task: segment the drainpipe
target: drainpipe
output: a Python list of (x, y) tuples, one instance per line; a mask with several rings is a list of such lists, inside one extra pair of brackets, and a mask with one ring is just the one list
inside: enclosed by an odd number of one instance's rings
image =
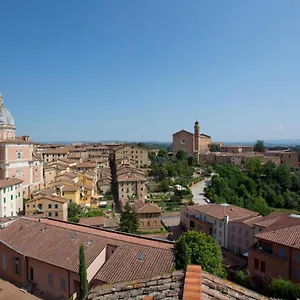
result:
[(292, 255), (292, 249), (290, 246), (290, 250), (289, 253), (290, 251), (289, 256), (289, 275), (287, 276), (289, 276), (288, 280), (291, 280), (292, 274), (291, 275), (292, 271), (291, 269)]
[[(70, 290), (70, 272), (71, 271), (67, 270), (68, 276), (68, 297), (69, 299), (71, 295)], [(73, 295), (72, 298), (73, 300)]]

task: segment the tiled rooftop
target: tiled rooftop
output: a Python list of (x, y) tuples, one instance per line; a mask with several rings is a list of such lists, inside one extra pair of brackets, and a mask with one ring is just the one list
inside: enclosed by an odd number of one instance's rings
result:
[(4, 179), (0, 180), (0, 187), (1, 189), (4, 188), (19, 184), (23, 182), (23, 180), (22, 179), (14, 178), (6, 178), (8, 179)]
[(220, 220), (223, 220), (225, 216), (229, 216), (229, 221), (235, 220), (236, 219), (243, 218), (251, 216), (256, 216), (259, 214), (257, 213), (234, 205), (224, 204), (226, 205), (218, 204), (212, 204), (214, 203), (207, 205), (197, 205), (189, 206), (189, 210), (204, 213), (205, 215), (213, 217)]
[(74, 272), (78, 272), (78, 249), (81, 244), (85, 244), (86, 264), (88, 268), (95, 259), (108, 244), (117, 247), (112, 256), (108, 259), (96, 275), (97, 279), (103, 282), (111, 283), (141, 278), (171, 271), (174, 265), (173, 245), (172, 243), (131, 235), (69, 223), (52, 219), (38, 219), (23, 217), (13, 223), (0, 231), (0, 240), (10, 247), (27, 256)]

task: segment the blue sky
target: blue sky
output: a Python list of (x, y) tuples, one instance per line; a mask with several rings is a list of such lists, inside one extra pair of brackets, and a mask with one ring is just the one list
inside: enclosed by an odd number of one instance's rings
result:
[(14, 116), (18, 135), (29, 134), (35, 141), (62, 140), (148, 140), (171, 141), (173, 133), (181, 129), (193, 130), (194, 119), (200, 120), (201, 132), (211, 135), (214, 141), (243, 141), (261, 139), (300, 139), (300, 0), (263, 0), (246, 1), (234, 0), (219, 1), (133, 0), (80, 0), (54, 0), (50, 1), (30, 0), (1, 0), (0, 5), (0, 91), (3, 95), (5, 104)]

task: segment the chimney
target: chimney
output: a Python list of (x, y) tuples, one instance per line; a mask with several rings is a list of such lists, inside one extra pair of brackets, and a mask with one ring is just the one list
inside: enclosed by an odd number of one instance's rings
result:
[(229, 216), (227, 215), (225, 215), (224, 217), (224, 221), (227, 225), (229, 221)]

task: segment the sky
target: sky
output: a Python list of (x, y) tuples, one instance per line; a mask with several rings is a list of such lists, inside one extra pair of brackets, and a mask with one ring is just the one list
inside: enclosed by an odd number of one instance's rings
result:
[(18, 135), (30, 135), (34, 141), (88, 141), (111, 140), (134, 141), (172, 141), (172, 134), (182, 129), (193, 131), (195, 119), (199, 121), (202, 133), (209, 134), (214, 141), (250, 141), (258, 139), (300, 139), (300, 0), (263, 0), (244, 1), (236, 0), (191, 0), (187, 1), (167, 0), (53, 0), (49, 1), (33, 0), (0, 0), (0, 92), (3, 96), (4, 104), (14, 117)]

